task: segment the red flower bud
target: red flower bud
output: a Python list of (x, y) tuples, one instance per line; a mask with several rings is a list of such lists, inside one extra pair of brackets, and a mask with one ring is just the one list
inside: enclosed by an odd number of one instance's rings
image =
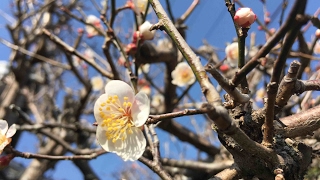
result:
[(222, 64), (219, 68), (222, 73), (224, 73), (228, 71), (230, 69), (228, 65), (226, 64)]
[(9, 155), (1, 156), (0, 159), (0, 170), (1, 170), (7, 167), (13, 158), (15, 157), (14, 154), (7, 154)]

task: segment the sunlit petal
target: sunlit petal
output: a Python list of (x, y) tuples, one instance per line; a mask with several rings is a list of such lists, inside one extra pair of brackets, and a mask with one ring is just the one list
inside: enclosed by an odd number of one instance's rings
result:
[[(129, 98), (128, 101), (132, 102), (134, 98), (134, 92), (132, 88), (126, 83), (122, 81), (118, 80), (113, 80), (109, 82), (108, 82), (106, 86), (105, 87), (105, 93), (109, 95), (118, 95), (119, 97), (123, 97), (125, 96)], [(122, 100), (121, 98), (120, 100)]]
[(5, 135), (8, 129), (8, 125), (7, 121), (3, 120), (0, 120), (0, 130), (2, 135)]
[(6, 134), (6, 137), (9, 138), (13, 136), (16, 132), (16, 124), (12, 124), (8, 130)]
[(100, 126), (98, 126), (97, 129), (96, 134), (98, 142), (102, 147), (105, 150), (109, 152), (114, 152), (116, 148), (115, 149), (115, 144), (108, 140), (107, 139), (105, 135), (106, 131)]
[(126, 148), (125, 148), (118, 152), (116, 152), (124, 161), (129, 160), (133, 161), (136, 160), (141, 157), (143, 153), (145, 150), (146, 144), (146, 140), (142, 132), (139, 128), (133, 128), (133, 134), (132, 134), (125, 140), (124, 144), (126, 144)]
[(135, 126), (138, 127), (142, 126), (146, 121), (149, 115), (150, 111), (150, 101), (147, 95), (143, 93), (139, 92), (135, 97), (135, 101), (133, 102), (132, 109), (132, 115), (133, 121)]

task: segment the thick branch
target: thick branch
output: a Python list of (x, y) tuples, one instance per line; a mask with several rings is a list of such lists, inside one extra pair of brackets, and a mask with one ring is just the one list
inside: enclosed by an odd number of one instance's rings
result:
[(291, 30), (287, 34), (283, 45), (280, 54), (275, 62), (270, 82), (268, 86), (268, 90), (267, 91), (268, 97), (266, 105), (266, 112), (267, 116), (265, 118), (263, 137), (263, 144), (267, 146), (268, 146), (272, 145), (273, 141), (273, 133), (274, 127), (273, 129), (274, 112), (275, 114), (274, 109), (277, 91), (279, 83), (281, 78), (281, 74), (287, 58), (287, 56), (297, 36), (302, 25), (306, 23), (306, 21), (302, 18), (303, 12), (304, 14), (306, 4), (306, 0), (301, 0), (299, 4), (300, 4), (299, 8), (297, 10), (297, 15), (295, 15), (294, 24), (294, 25)]
[(279, 119), (287, 126), (282, 129), (282, 128), (276, 130), (283, 134), (285, 137), (289, 137), (291, 138), (308, 135), (312, 135), (314, 131), (319, 129), (320, 127), (320, 106), (317, 106), (308, 110)]

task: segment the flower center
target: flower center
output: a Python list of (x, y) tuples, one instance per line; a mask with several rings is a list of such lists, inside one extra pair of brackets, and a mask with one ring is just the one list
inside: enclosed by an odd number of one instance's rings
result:
[(113, 95), (115, 96), (108, 96), (108, 98), (105, 102), (101, 103), (99, 108), (100, 114), (100, 116), (103, 120), (101, 124), (102, 127), (105, 127), (106, 132), (106, 136), (108, 140), (112, 140), (114, 144), (118, 139), (125, 140), (128, 132), (129, 134), (133, 133), (131, 129), (133, 125), (132, 117), (131, 115), (131, 111), (132, 103), (128, 101), (128, 97), (124, 97), (122, 105), (117, 95)]
[(229, 56), (232, 60), (237, 59), (238, 59), (238, 49), (234, 49), (229, 51)]
[(1, 133), (0, 134), (0, 144), (4, 143), (6, 140), (7, 139), (6, 136)]
[(190, 73), (188, 69), (186, 69), (181, 72), (181, 76), (184, 80), (185, 79), (189, 78)]

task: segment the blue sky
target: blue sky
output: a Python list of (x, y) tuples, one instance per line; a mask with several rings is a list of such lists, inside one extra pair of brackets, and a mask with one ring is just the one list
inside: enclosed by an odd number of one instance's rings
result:
[[(220, 58), (224, 58), (224, 50), (226, 42), (231, 42), (236, 35), (229, 13), (227, 11), (223, 0), (201, 0), (199, 5), (196, 9), (193, 14), (186, 22), (188, 28), (187, 33), (187, 42), (193, 47), (199, 47), (205, 38), (210, 44), (219, 49)], [(115, 155), (109, 153), (109, 154), (101, 156), (94, 160), (90, 161), (95, 171), (101, 179), (105, 179), (111, 176), (111, 172), (113, 172), (124, 167), (123, 161)], [(47, 174), (57, 180), (67, 180), (82, 179), (82, 176), (79, 170), (69, 161), (60, 161), (55, 169), (49, 171)], [(36, 137), (28, 133), (23, 134), (23, 139), (16, 148), (21, 151), (35, 152), (37, 146)], [(191, 159), (196, 158), (197, 151), (192, 147), (185, 144), (175, 145), (175, 143), (171, 143), (170, 146), (173, 150), (170, 156), (177, 158), (181, 150), (185, 150), (185, 157)], [(176, 18), (180, 16), (188, 7), (191, 4), (192, 0), (178, 0), (172, 0), (173, 13)], [(263, 22), (263, 11), (261, 1), (243, 0), (242, 3), (247, 6), (253, 9), (259, 19)], [(9, 41), (11, 40), (5, 25), (9, 22), (2, 16), (0, 16), (0, 37)], [(318, 0), (309, 0), (306, 12), (307, 12), (311, 15), (319, 8), (319, 4)], [(257, 24), (253, 24), (249, 32), (255, 31), (257, 34), (257, 44), (263, 44), (265, 39), (263, 32), (257, 30)], [(0, 52), (0, 60), (8, 60), (10, 53), (10, 49), (0, 43), (1, 54)], [(281, 1), (267, 1), (267, 5), (268, 11), (272, 14), (278, 6)], [(0, 10), (9, 14), (10, 12), (9, 0), (3, 0)], [(160, 137), (160, 142), (164, 142), (172, 139), (170, 136), (158, 129), (158, 133)], [(191, 91), (195, 97), (201, 97), (201, 92), (198, 85), (195, 85)], [(177, 118), (177, 121), (189, 127), (192, 126), (189, 118)], [(307, 40), (309, 42), (316, 28), (311, 27), (306, 35)], [(278, 28), (278, 19), (275, 19), (268, 27)], [(26, 165), (31, 161), (29, 160), (16, 159)], [(155, 16), (152, 12), (148, 18), (155, 22)], [(285, 13), (288, 13), (293, 1), (289, 0), (289, 7)], [(124, 0), (117, 1), (118, 7), (125, 2)], [(130, 22), (131, 19), (124, 21), (124, 23)], [(161, 151), (165, 145), (161, 144)], [(196, 118), (201, 119), (201, 116), (196, 116)], [(91, 10), (91, 13), (98, 14)], [(127, 10), (123, 13), (129, 13)], [(201, 121), (198, 124), (203, 125)], [(250, 42), (248, 38), (246, 42)]]

